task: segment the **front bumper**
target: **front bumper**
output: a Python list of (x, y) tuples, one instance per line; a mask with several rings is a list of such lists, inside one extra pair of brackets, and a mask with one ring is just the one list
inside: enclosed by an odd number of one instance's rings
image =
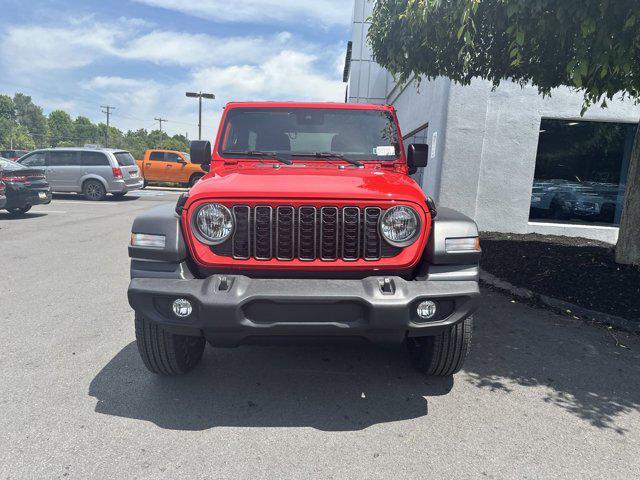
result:
[[(398, 277), (370, 277), (359, 280), (281, 279), (257, 279), (239, 275), (214, 275), (203, 279), (133, 278), (128, 289), (129, 303), (137, 313), (178, 333), (189, 335), (205, 335), (212, 344), (219, 346), (234, 346), (246, 343), (257, 343), (274, 338), (343, 337), (361, 337), (379, 343), (401, 343), (406, 336), (422, 336), (433, 335), (471, 315), (477, 307), (479, 296), (478, 282), (474, 280), (454, 281), (408, 281)], [(439, 304), (439, 311), (432, 321), (421, 320), (416, 312), (417, 304), (426, 299), (433, 299)], [(171, 304), (175, 298), (186, 298), (193, 304), (193, 313), (184, 320), (172, 314)]]

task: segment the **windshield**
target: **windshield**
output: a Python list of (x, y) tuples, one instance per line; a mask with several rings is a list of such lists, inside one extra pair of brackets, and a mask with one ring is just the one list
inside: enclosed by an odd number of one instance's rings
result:
[[(325, 153), (341, 155), (354, 160), (367, 160), (384, 161), (395, 160), (399, 154), (398, 136), (393, 117), (389, 112), (377, 110), (331, 109), (313, 108), (232, 108), (226, 117), (223, 136), (224, 140), (220, 154), (224, 156), (240, 155), (244, 152), (275, 152), (279, 154), (292, 156), (308, 154)], [(328, 156), (324, 160), (331, 161), (332, 157)]]
[(8, 160), (4, 158), (0, 158), (0, 170), (5, 170), (9, 171), (16, 170), (25, 169), (25, 167), (15, 162)]
[(114, 154), (120, 166), (131, 166), (136, 164), (135, 160), (132, 155), (128, 152), (118, 152)]

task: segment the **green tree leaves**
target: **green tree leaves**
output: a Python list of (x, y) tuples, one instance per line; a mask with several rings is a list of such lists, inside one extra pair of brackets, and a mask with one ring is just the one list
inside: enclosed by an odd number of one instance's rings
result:
[(616, 94), (638, 99), (640, 95), (640, 16), (638, 0), (378, 0), (374, 8), (368, 36), (375, 60), (402, 81), (414, 76), (430, 78), (445, 76), (461, 84), (468, 84), (474, 76), (486, 79), (497, 85), (507, 77), (522, 85), (533, 83), (544, 96), (557, 86), (573, 87), (583, 92), (585, 106), (611, 99)]
[[(107, 128), (104, 123), (94, 124), (88, 117), (78, 116), (74, 121), (68, 113), (62, 110), (52, 111), (47, 118), (41, 108), (33, 103), (31, 97), (18, 93), (13, 98), (6, 95), (0, 95), (0, 148), (30, 149), (48, 147), (83, 146), (87, 144), (104, 145)], [(165, 133), (157, 130), (149, 131), (142, 129), (124, 133), (116, 127), (110, 126), (108, 134), (110, 147), (117, 148), (129, 151), (137, 158), (142, 158), (145, 150), (159, 147), (188, 152), (189, 142), (184, 135), (169, 136)]]

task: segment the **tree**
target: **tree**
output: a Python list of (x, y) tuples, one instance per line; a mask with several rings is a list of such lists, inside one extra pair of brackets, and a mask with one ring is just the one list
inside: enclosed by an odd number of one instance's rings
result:
[(74, 123), (69, 114), (61, 110), (53, 110), (48, 117), (48, 123), (50, 138), (50, 144), (54, 147), (63, 145), (59, 145), (64, 142), (64, 146), (69, 146), (69, 144), (77, 146), (77, 143), (75, 138)]
[(12, 98), (6, 95), (0, 95), (0, 119), (5, 119), (15, 123), (16, 116), (15, 111), (15, 105)]
[(42, 109), (33, 103), (31, 97), (20, 93), (16, 93), (13, 99), (15, 106), (16, 118), (19, 124), (23, 126), (29, 134), (34, 138), (36, 145), (47, 145), (48, 130), (47, 119), (44, 115)]
[[(544, 95), (550, 95), (553, 88), (567, 86), (577, 89), (584, 94), (584, 109), (599, 102), (604, 107), (615, 94), (638, 102), (640, 97), (640, 13), (636, 0), (378, 0), (374, 8), (368, 36), (375, 60), (403, 82), (411, 77), (432, 79), (443, 75), (464, 86), (476, 77), (490, 80), (495, 87), (506, 78), (523, 86), (531, 82)], [(638, 129), (630, 165), (616, 255), (618, 263), (640, 264), (640, 182), (640, 129)]]
[(100, 137), (100, 131), (97, 125), (93, 124), (89, 118), (82, 116), (78, 116), (74, 122), (74, 129), (77, 145), (94, 144), (99, 144), (103, 141)]
[(22, 149), (34, 149), (36, 145), (33, 139), (26, 130), (26, 128), (5, 118), (0, 118), (0, 147), (7, 149), (13, 148)]
[(184, 135), (177, 134), (167, 139), (164, 144), (164, 148), (171, 150), (187, 152), (189, 149), (189, 143)]

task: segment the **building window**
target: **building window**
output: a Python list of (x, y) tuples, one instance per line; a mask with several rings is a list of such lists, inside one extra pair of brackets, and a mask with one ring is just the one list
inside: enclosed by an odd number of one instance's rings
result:
[(543, 119), (541, 124), (531, 200), (530, 220), (593, 225), (619, 225), (622, 209), (630, 157), (637, 124)]

